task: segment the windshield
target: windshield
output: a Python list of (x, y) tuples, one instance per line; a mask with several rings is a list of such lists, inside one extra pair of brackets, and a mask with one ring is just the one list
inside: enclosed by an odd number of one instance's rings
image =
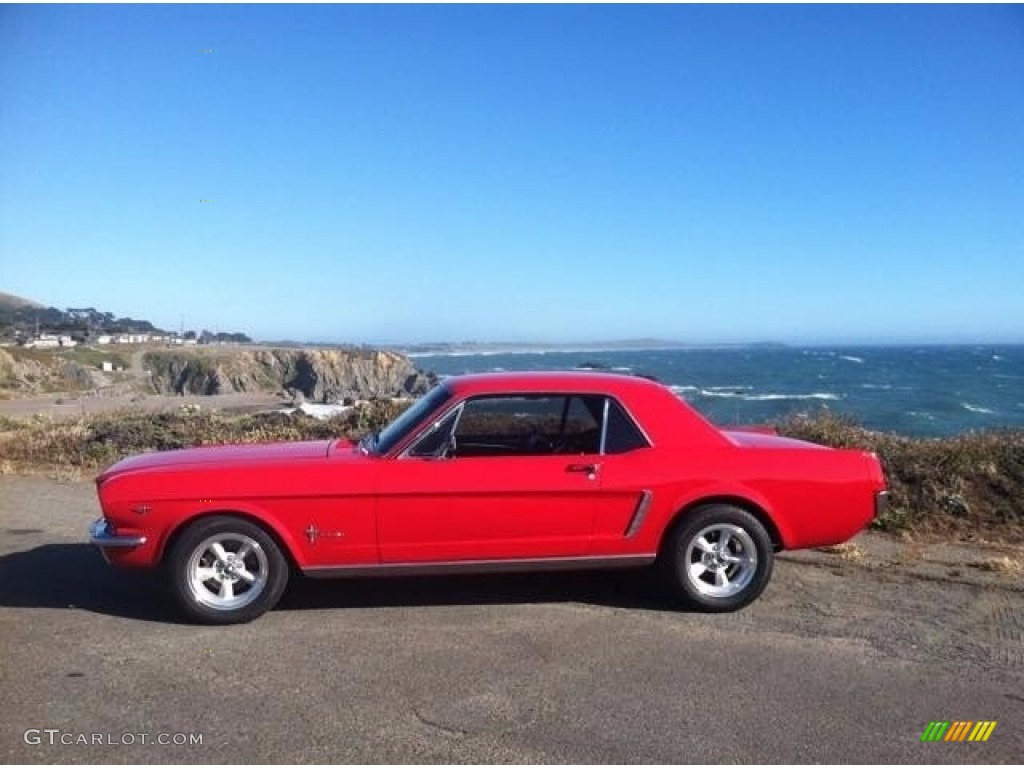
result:
[(414, 429), (430, 414), (451, 398), (451, 392), (443, 385), (438, 385), (402, 413), (390, 424), (380, 432), (365, 439), (361, 444), (368, 450), (381, 455), (388, 454)]

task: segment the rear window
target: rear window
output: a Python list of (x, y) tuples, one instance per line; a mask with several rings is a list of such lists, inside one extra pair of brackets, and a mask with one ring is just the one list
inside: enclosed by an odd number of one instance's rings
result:
[(648, 441), (624, 408), (613, 398), (608, 399), (608, 420), (605, 441), (605, 454), (619, 454), (643, 448), (649, 447)]

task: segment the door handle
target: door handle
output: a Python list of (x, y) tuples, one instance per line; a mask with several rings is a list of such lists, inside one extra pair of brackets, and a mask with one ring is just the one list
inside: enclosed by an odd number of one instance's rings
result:
[(586, 474), (590, 480), (595, 479), (599, 464), (581, 463), (579, 464), (570, 464), (566, 467), (566, 471), (572, 473), (577, 473)]

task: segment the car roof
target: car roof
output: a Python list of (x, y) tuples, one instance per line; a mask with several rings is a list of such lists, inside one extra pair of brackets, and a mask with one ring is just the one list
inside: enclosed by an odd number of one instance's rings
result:
[(664, 386), (645, 378), (621, 373), (593, 371), (518, 371), (469, 374), (449, 377), (444, 383), (455, 394), (461, 397), (487, 393), (553, 393), (570, 392), (602, 394), (622, 394), (633, 391), (664, 391)]
[(666, 386), (643, 377), (613, 372), (581, 371), (531, 371), (527, 372), (498, 372), (453, 376), (444, 380), (444, 384), (455, 397), (461, 399), (480, 395), (577, 393), (614, 396), (628, 410), (655, 445), (682, 447), (729, 445), (728, 440), (712, 425), (679, 398)]

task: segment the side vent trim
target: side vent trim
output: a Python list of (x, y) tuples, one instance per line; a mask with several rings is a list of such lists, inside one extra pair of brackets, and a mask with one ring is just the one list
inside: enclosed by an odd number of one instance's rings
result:
[(642, 491), (631, 519), (624, 533), (625, 538), (631, 538), (638, 532), (644, 521), (651, 505), (653, 498), (653, 492), (646, 489)]

